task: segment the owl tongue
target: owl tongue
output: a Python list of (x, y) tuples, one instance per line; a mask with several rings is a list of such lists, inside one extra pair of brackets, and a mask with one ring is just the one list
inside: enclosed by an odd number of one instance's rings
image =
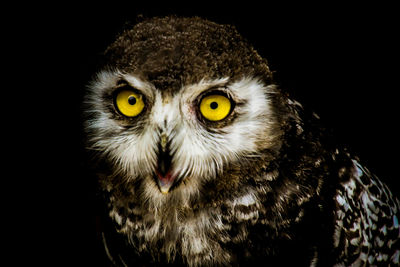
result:
[(159, 172), (157, 170), (158, 182), (158, 183), (160, 190), (163, 194), (167, 194), (173, 183), (175, 178), (170, 171), (163, 175)]

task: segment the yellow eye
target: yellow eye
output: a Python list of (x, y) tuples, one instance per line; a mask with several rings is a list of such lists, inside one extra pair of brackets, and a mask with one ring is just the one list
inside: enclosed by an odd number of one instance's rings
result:
[(144, 103), (142, 97), (142, 95), (136, 93), (130, 90), (123, 90), (117, 93), (115, 100), (115, 104), (120, 113), (128, 117), (134, 117), (140, 114), (142, 111), (144, 107)]
[(222, 95), (208, 95), (201, 100), (200, 107), (200, 111), (203, 116), (208, 120), (213, 121), (218, 121), (223, 119), (230, 113), (231, 107), (231, 101), (226, 97)]

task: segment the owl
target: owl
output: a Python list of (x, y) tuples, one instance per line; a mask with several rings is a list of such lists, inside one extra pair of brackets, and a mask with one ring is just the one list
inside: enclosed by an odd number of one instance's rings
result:
[(104, 52), (103, 64), (88, 86), (84, 106), (86, 144), (92, 170), (96, 177), (102, 209), (102, 240), (110, 265), (123, 266), (260, 266), (399, 266), (400, 248), (400, 204), (387, 187), (342, 146), (335, 143), (317, 115), (289, 97), (276, 83), (265, 59), (231, 26), (218, 24), (198, 17), (188, 18), (169, 16), (147, 19), (124, 31)]

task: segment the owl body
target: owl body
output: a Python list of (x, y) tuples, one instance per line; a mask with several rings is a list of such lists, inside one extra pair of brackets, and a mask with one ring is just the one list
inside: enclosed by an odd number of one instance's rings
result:
[(165, 17), (147, 20), (122, 34), (105, 52), (105, 65), (88, 88), (86, 129), (88, 149), (92, 154), (93, 168), (97, 175), (105, 209), (103, 239), (107, 256), (115, 266), (153, 266), (158, 265), (209, 266), (241, 266), (247, 264), (274, 266), (340, 266), (399, 265), (399, 202), (384, 185), (343, 148), (336, 145), (321, 126), (317, 115), (302, 108), (300, 104), (292, 100), (275, 85), (266, 61), (230, 26), (217, 24), (198, 18)]

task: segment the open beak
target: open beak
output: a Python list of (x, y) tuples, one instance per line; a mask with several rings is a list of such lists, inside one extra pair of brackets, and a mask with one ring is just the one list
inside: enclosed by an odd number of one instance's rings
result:
[(172, 176), (172, 157), (170, 154), (168, 139), (166, 135), (162, 133), (159, 145), (158, 161), (156, 173), (156, 177), (157, 183), (162, 194), (167, 194), (174, 183), (176, 176)]
[(171, 175), (171, 172), (169, 172), (163, 175), (158, 172), (157, 171), (158, 185), (160, 190), (162, 194), (167, 194), (174, 183), (175, 177)]

